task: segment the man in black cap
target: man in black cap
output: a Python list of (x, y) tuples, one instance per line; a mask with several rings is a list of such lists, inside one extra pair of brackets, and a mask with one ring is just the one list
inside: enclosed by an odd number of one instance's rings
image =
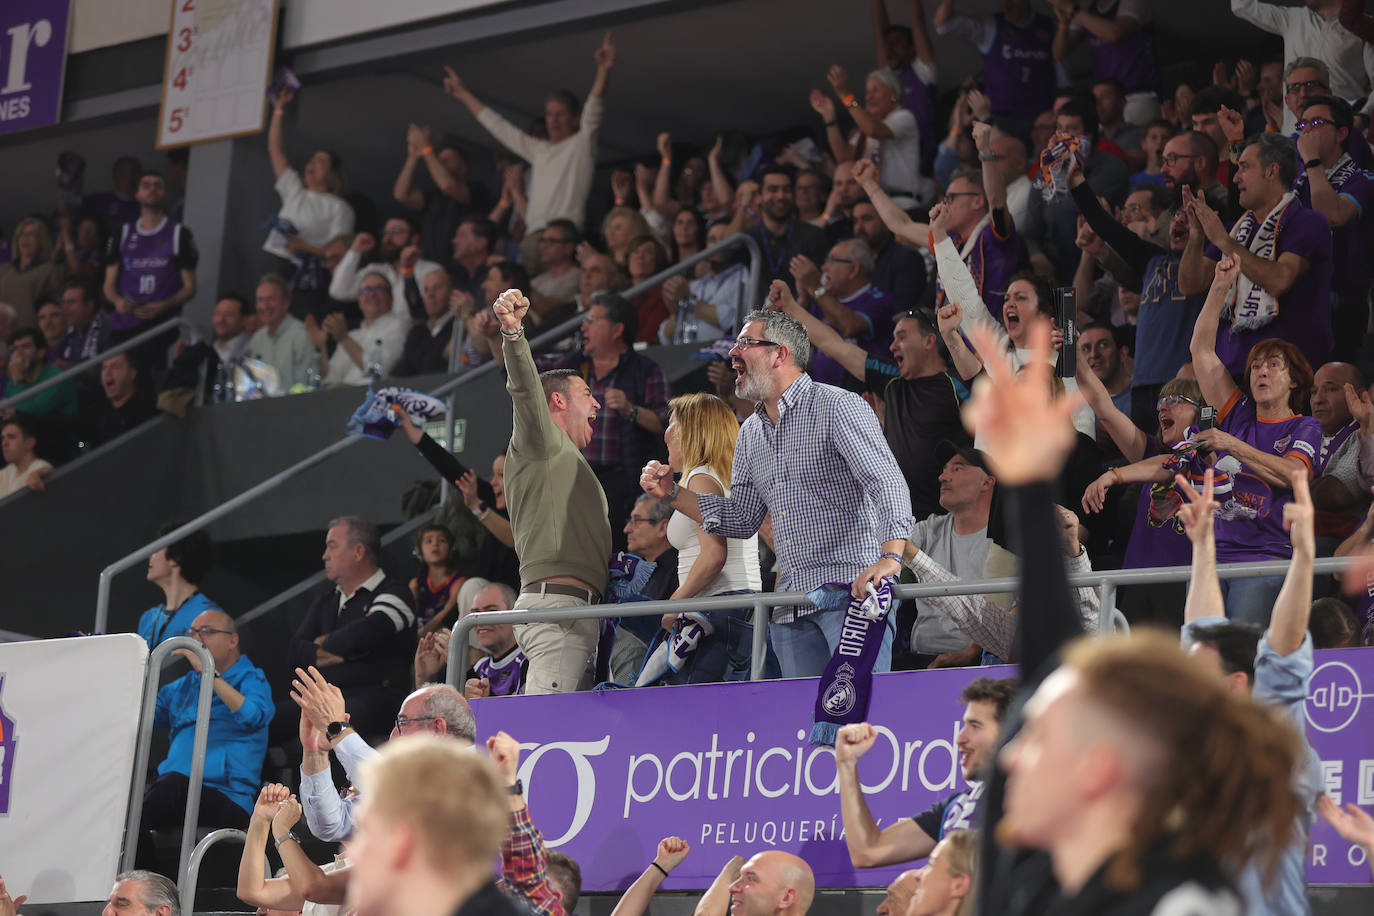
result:
[[(931, 516), (916, 523), (911, 541), (913, 546), (961, 579), (982, 579), (991, 540), (987, 530), (995, 480), (988, 471), (983, 453), (970, 446), (962, 446), (946, 440), (936, 446), (936, 455), (943, 468), (939, 478), (939, 503), (948, 514)], [(925, 600), (916, 599), (917, 618), (910, 635), (911, 656), (907, 667), (922, 668), (954, 667), (979, 664), (983, 649), (959, 632), (947, 613)]]

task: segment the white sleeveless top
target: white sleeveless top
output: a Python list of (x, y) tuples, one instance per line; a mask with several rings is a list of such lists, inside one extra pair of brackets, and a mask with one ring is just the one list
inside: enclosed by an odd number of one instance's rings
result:
[[(730, 591), (762, 591), (757, 534), (746, 539), (726, 538), (727, 556), (721, 571), (698, 595), (704, 597)], [(667, 538), (679, 554), (678, 576), (679, 582), (685, 581), (700, 552), (699, 526), (682, 512), (674, 511), (668, 523)], [(691, 479), (699, 474), (704, 474), (721, 486), (726, 496), (730, 493), (729, 486), (707, 467), (697, 467), (687, 473), (680, 482), (685, 490)]]

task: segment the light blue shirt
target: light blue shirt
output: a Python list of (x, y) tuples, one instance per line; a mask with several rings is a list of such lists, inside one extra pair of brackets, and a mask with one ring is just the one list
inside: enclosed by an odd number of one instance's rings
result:
[[(883, 542), (911, 537), (914, 522), (909, 491), (872, 409), (855, 393), (815, 382), (804, 373), (779, 398), (779, 420), (774, 426), (761, 403), (740, 429), (734, 457), (730, 495), (697, 494), (705, 532), (732, 538), (748, 538), (756, 533), (766, 514), (771, 511), (776, 550), (781, 564), (777, 591), (810, 591), (826, 583), (849, 583), (880, 558)], [(774, 622), (787, 622), (816, 610), (815, 606), (774, 608)]]
[[(1252, 696), (1255, 700), (1274, 708), (1290, 721), (1300, 737), (1302, 754), (1292, 778), (1292, 788), (1303, 804), (1295, 823), (1297, 835), (1281, 855), (1271, 886), (1266, 894), (1264, 884), (1269, 875), (1260, 873), (1253, 863), (1238, 876), (1237, 883), (1246, 901), (1246, 916), (1301, 916), (1312, 913), (1306, 892), (1305, 856), (1315, 816), (1316, 801), (1323, 793), (1320, 761), (1307, 738), (1305, 710), (1306, 686), (1314, 668), (1313, 644), (1308, 632), (1299, 648), (1287, 656), (1281, 656), (1270, 646), (1267, 631), (1258, 643)], [(1191, 622), (1183, 628), (1184, 646), (1191, 642), (1193, 631), (1225, 622), (1222, 617), (1206, 617)]]
[[(302, 766), (300, 797), (307, 826), (317, 838), (327, 841), (342, 841), (352, 833), (354, 813), (359, 797), (355, 793), (341, 797), (333, 782), (331, 768), (327, 767), (318, 773), (307, 774)], [(360, 765), (379, 753), (355, 733), (349, 733), (334, 748), (334, 752), (352, 783), (356, 784)]]
[(174, 612), (168, 612), (164, 603), (145, 611), (140, 617), (137, 629), (138, 634), (148, 643), (150, 649), (154, 648), (162, 641), (171, 637), (184, 635), (185, 630), (191, 627), (196, 617), (207, 610), (221, 610), (218, 605), (206, 597), (203, 593), (197, 592), (185, 601)]

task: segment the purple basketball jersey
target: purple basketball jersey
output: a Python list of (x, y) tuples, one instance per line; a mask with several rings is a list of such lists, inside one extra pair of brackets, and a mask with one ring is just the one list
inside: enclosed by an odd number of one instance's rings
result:
[[(181, 241), (180, 225), (165, 216), (163, 221), (151, 231), (142, 230), (136, 221), (125, 224), (122, 231), (119, 250), (120, 266), (117, 288), (124, 297), (139, 303), (154, 302), (169, 298), (182, 288), (181, 272), (176, 263)], [(118, 330), (136, 326), (142, 322), (133, 315), (116, 313), (111, 316), (110, 328)]]
[(1056, 74), (1052, 51), (1052, 43), (1056, 28), (1055, 22), (1047, 16), (1035, 13), (1026, 26), (1016, 26), (999, 13), (995, 15), (996, 31), (992, 46), (984, 56), (984, 81), (994, 114), (1029, 121), (1039, 113), (1052, 107), (1056, 85)]
[[(1124, 85), (1127, 93), (1146, 92), (1157, 92), (1161, 84), (1156, 57), (1153, 26), (1148, 23), (1117, 42), (1109, 42), (1088, 31), (1087, 38), (1093, 54), (1095, 80), (1115, 78)], [(1108, 11), (1100, 12), (1094, 7), (1092, 11), (1105, 18), (1115, 19), (1119, 5), (1117, 1)]]

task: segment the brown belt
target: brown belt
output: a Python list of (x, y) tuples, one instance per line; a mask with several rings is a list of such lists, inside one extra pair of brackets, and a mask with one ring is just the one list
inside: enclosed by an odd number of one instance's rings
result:
[(553, 594), (584, 599), (590, 604), (600, 604), (600, 595), (592, 589), (563, 583), (540, 582), (525, 586), (521, 590), (521, 594)]

